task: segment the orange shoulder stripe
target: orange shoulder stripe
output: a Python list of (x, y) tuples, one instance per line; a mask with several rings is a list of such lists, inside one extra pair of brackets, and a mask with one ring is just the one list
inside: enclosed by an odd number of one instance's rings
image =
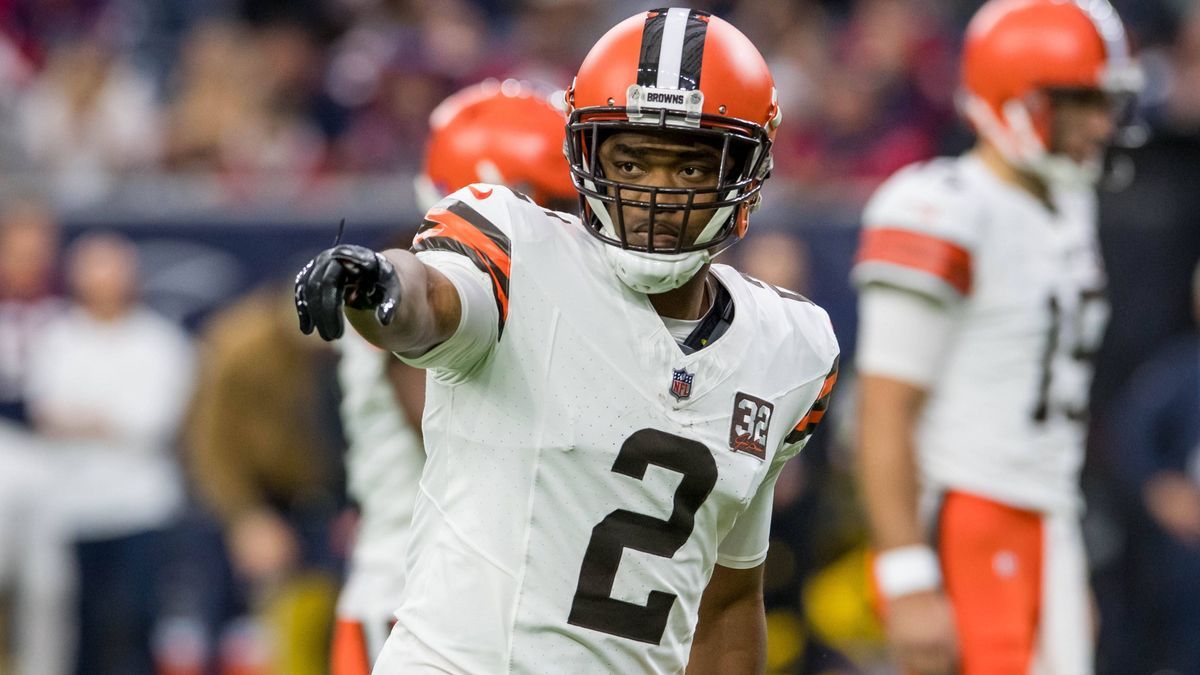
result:
[[(426, 219), (438, 223), (438, 227), (425, 229), (414, 238), (414, 244), (418, 244), (428, 238), (439, 237), (452, 239), (470, 248), (491, 265), (488, 272), (492, 278), (494, 287), (501, 310), (502, 320), (508, 314), (507, 280), (511, 275), (511, 256), (495, 242), (460, 216), (445, 209), (437, 208), (426, 213)], [(497, 271), (503, 275), (503, 279), (497, 276)]]
[(882, 262), (910, 268), (938, 277), (964, 295), (970, 292), (972, 277), (970, 252), (961, 246), (937, 237), (907, 230), (892, 228), (872, 228), (863, 230), (856, 262)]

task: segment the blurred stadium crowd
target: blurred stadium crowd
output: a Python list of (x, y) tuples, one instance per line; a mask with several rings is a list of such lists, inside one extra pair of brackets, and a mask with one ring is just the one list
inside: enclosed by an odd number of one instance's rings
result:
[[(655, 2), (571, 0), (0, 0), (0, 411), (7, 420), (0, 428), (0, 673), (323, 673), (336, 586), (354, 526), (342, 483), (333, 351), (296, 331), (285, 284), (300, 262), (332, 238), (337, 216), (349, 215), (348, 239), (374, 244), (404, 233), (420, 221), (410, 187), (422, 155), (429, 113), (448, 94), (485, 78), (520, 78), (561, 89), (602, 28)], [(1193, 276), (1200, 245), (1200, 4), (1192, 0), (1114, 1), (1130, 27), (1149, 81), (1138, 107), (1152, 133), (1146, 145), (1115, 159), (1102, 200), (1102, 234), (1114, 316), (1095, 379), (1086, 525), (1101, 623), (1101, 673), (1149, 673), (1174, 662), (1182, 673), (1200, 673), (1200, 662), (1172, 661), (1171, 650), (1200, 637), (1200, 395), (1171, 379), (1181, 363), (1198, 364)], [(847, 279), (862, 200), (889, 174), (914, 160), (961, 151), (970, 141), (955, 114), (956, 62), (962, 27), (979, 3), (969, 0), (732, 0), (692, 3), (726, 18), (752, 38), (771, 63), (784, 111), (770, 196), (750, 238), (729, 253), (739, 265), (764, 280), (801, 291), (828, 309), (847, 355), (854, 348), (854, 301)], [(866, 589), (865, 532), (849, 475), (848, 430), (830, 422), (776, 488), (775, 543), (768, 563), (769, 651), (773, 672), (881, 672), (882, 638)], [(1141, 481), (1160, 467), (1177, 466), (1188, 480), (1170, 495), (1143, 493)], [(161, 377), (135, 382), (130, 364), (156, 358)], [(842, 421), (853, 402), (853, 386), (843, 386), (830, 414)]]
[[(292, 2), (281, 0), (149, 1), (127, 0), (9, 0), (0, 7), (0, 114), (4, 118), (2, 164), (6, 173), (46, 176), (58, 203), (82, 208), (109, 197), (120, 180), (150, 173), (217, 175), (230, 200), (253, 194), (261, 181), (293, 179), (303, 197), (323, 176), (412, 170), (420, 157), (428, 112), (450, 92), (487, 77), (515, 77), (564, 88), (596, 31), (646, 4), (628, 1), (599, 3), (582, 0), (339, 0)], [(835, 1), (705, 2), (744, 30), (769, 58), (789, 120), (777, 148), (780, 175), (797, 184), (854, 195), (909, 161), (951, 148), (961, 141), (953, 109), (956, 39), (976, 3), (923, 0)], [(1197, 33), (1185, 0), (1117, 3), (1149, 57), (1152, 77), (1146, 105), (1186, 125), (1197, 115), (1194, 88)]]

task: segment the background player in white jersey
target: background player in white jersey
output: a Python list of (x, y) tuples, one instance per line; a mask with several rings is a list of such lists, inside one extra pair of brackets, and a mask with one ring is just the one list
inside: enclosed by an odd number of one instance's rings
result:
[(1141, 76), (1129, 55), (1122, 24), (1106, 1), (994, 0), (981, 7), (966, 31), (961, 107), (980, 138), (971, 153), (904, 168), (879, 189), (867, 206), (854, 280), (860, 288), (861, 475), (877, 552), (874, 574), (883, 598), (890, 640), (901, 663), (915, 673), (963, 672), (968, 675), (1039, 672), (1076, 675), (1093, 670), (1086, 566), (1079, 529), (1079, 487), (1090, 364), (1106, 318), (1093, 189), (1105, 153)]
[[(360, 518), (348, 576), (339, 598), (332, 654), (332, 675), (367, 675), (386, 638), (404, 586), (404, 561), (417, 486), (426, 459), (418, 430), (424, 399), (424, 373), (373, 346), (353, 332), (340, 342), (339, 379), (343, 394), (342, 417), (350, 445), (346, 460), (349, 491), (359, 506)], [(524, 191), (539, 203), (555, 208), (570, 208), (577, 199), (563, 152), (565, 115), (532, 86), (515, 81), (488, 81), (468, 87), (445, 100), (432, 114), (423, 170), (417, 185), (418, 199), (426, 210), (449, 193), (476, 182), (502, 183)]]
[(430, 371), (423, 429), (428, 456), (415, 511), (404, 599), (376, 672), (681, 672), (690, 662), (692, 672), (748, 673), (762, 670), (765, 632), (761, 587), (774, 482), (785, 461), (799, 451), (824, 412), (836, 372), (837, 344), (824, 312), (802, 298), (710, 263), (715, 254), (741, 237), (770, 168), (769, 151), (779, 115), (772, 79), (758, 50), (731, 25), (704, 12), (674, 9), (640, 13), (616, 26), (589, 52), (569, 93), (568, 159), (581, 200), (582, 219), (548, 211), (503, 186), (473, 184), (430, 209), (411, 252), (343, 246), (321, 253), (297, 275), (296, 301), (302, 329), (333, 339), (343, 334), (342, 308), (367, 339)]

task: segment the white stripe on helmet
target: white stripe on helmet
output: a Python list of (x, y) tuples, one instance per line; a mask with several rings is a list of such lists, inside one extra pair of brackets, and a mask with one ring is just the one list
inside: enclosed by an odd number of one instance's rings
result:
[(667, 13), (660, 45), (656, 86), (660, 88), (678, 89), (684, 39), (690, 10), (686, 8), (670, 8)]

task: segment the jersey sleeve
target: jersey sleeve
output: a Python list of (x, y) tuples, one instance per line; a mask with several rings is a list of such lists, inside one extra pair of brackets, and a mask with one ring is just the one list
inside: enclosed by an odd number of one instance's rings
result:
[(411, 250), (419, 256), (422, 252), (437, 251), (455, 253), (469, 261), (489, 279), (498, 322), (497, 340), (501, 336), (508, 313), (508, 294), (511, 271), (511, 240), (510, 213), (505, 207), (506, 199), (518, 199), (513, 193), (497, 186), (471, 185), (449, 196), (428, 211), (414, 239)]
[(785, 462), (781, 461), (775, 463), (769, 470), (749, 505), (739, 516), (734, 525), (721, 541), (718, 547), (717, 564), (734, 569), (750, 569), (763, 563), (767, 556), (769, 545), (769, 534), (773, 502), (774, 488)]
[(455, 287), (459, 295), (461, 310), (460, 323), (451, 337), (423, 354), (396, 354), (400, 359), (409, 365), (429, 370), (437, 380), (452, 385), (468, 379), (487, 358), (498, 341), (500, 326), (498, 310), (495, 304), (491, 279), (469, 260), (458, 254), (435, 251), (419, 253), (418, 258), (443, 274)]
[(978, 237), (969, 199), (953, 162), (936, 161), (906, 168), (885, 182), (870, 199), (864, 210), (860, 244), (852, 274), (853, 283), (860, 288), (873, 283), (890, 285), (922, 294), (944, 303), (953, 303), (970, 294), (973, 274), (972, 253)]
[(410, 249), (424, 263), (438, 270), (453, 284), (458, 292), (462, 313), (459, 325), (449, 339), (423, 354), (397, 354), (408, 365), (429, 369), (435, 378), (451, 384), (466, 379), (485, 361), (502, 335), (508, 314), (509, 299), (508, 292), (511, 273), (511, 224), (506, 199), (517, 199), (511, 192), (497, 186), (471, 185), (447, 197), (428, 211)]
[(902, 289), (876, 284), (863, 289), (859, 295), (859, 315), (858, 344), (855, 356), (857, 372), (861, 375), (885, 376), (923, 388), (931, 386), (942, 367), (955, 324), (956, 309)]
[(787, 432), (780, 447), (771, 460), (772, 464), (749, 505), (718, 545), (717, 563), (725, 567), (744, 569), (755, 567), (765, 560), (767, 553), (775, 483), (787, 462), (802, 450), (825, 415), (837, 380), (839, 357), (836, 341), (826, 315), (820, 310), (820, 331), (814, 331), (813, 345), (827, 370), (821, 370), (815, 379), (809, 379), (802, 385), (809, 393), (805, 401), (811, 401), (800, 420)]
[(835, 356), (830, 369), (823, 379), (814, 400), (804, 415), (788, 433), (784, 440), (784, 446), (780, 454), (784, 460), (799, 453), (825, 416), (828, 410), (834, 388), (838, 378), (840, 357)]

